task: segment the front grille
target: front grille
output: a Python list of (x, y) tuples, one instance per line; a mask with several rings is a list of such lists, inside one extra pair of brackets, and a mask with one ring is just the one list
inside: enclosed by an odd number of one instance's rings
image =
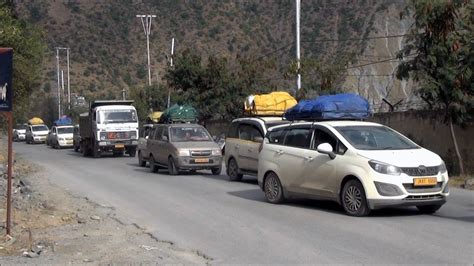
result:
[(107, 132), (106, 135), (106, 139), (129, 139), (130, 137), (130, 132)]
[(428, 167), (422, 166), (418, 166), (420, 167), (405, 168), (401, 168), (402, 172), (410, 176), (423, 176), (434, 175), (438, 174), (439, 170), (439, 167), (437, 166)]
[(407, 191), (407, 192), (412, 193), (426, 193), (437, 192), (441, 190), (443, 182), (438, 182), (436, 185), (432, 186), (414, 186), (414, 184), (412, 183), (404, 183), (403, 185)]
[(211, 151), (209, 150), (203, 150), (199, 151), (192, 151), (190, 152), (192, 157), (206, 157), (211, 155)]
[(402, 200), (408, 200), (406, 201), (415, 200), (430, 200), (441, 199), (445, 198), (443, 196), (439, 194), (434, 194), (436, 195), (412, 195), (408, 196)]

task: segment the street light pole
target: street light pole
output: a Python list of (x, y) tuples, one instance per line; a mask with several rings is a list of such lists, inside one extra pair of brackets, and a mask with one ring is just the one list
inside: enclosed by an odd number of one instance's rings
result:
[(148, 85), (151, 86), (151, 74), (150, 57), (150, 53), (149, 38), (151, 31), (151, 26), (152, 18), (154, 18), (157, 16), (155, 15), (137, 15), (135, 16), (141, 19), (141, 20), (145, 35), (146, 35), (147, 45), (147, 53), (148, 77)]
[(296, 47), (297, 67), (297, 90), (299, 91), (301, 88), (301, 83), (300, 64), (300, 10), (301, 0), (296, 0)]
[(70, 68), (69, 53), (70, 49), (68, 48), (66, 49), (67, 53), (67, 81), (68, 99), (68, 109), (70, 113), (71, 107), (71, 103), (70, 86)]
[(61, 117), (61, 101), (60, 88), (59, 63), (59, 47), (56, 47), (56, 51), (57, 69), (57, 84), (58, 102), (58, 119), (62, 118)]
[[(170, 67), (173, 68), (173, 63), (174, 47), (174, 38), (172, 38), (171, 50), (170, 63)], [(171, 86), (169, 87), (167, 103), (167, 108), (171, 107), (170, 106), (170, 98), (171, 90)]]

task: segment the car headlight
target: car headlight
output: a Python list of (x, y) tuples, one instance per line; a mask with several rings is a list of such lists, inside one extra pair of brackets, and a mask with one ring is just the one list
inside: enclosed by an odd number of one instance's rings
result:
[(370, 162), (369, 160), (369, 165), (377, 172), (384, 174), (393, 175), (397, 176), (401, 174), (401, 169), (398, 167), (380, 162), (372, 160)]
[(438, 168), (439, 172), (442, 173), (446, 173), (447, 171), (447, 170), (446, 166), (444, 162), (442, 162), (442, 163)]
[(218, 156), (222, 155), (222, 153), (220, 149), (213, 149), (212, 152), (213, 157), (214, 156)]
[(181, 156), (190, 156), (190, 151), (187, 149), (179, 149), (178, 151), (178, 155)]
[(66, 139), (62, 137), (59, 137), (60, 142), (61, 141), (65, 141)]

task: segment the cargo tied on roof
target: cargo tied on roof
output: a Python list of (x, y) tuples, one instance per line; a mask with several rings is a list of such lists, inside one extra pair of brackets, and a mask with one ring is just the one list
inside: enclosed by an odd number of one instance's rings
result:
[(72, 119), (66, 116), (62, 116), (61, 118), (55, 121), (54, 120), (54, 125), (59, 126), (60, 126), (72, 125)]
[(42, 119), (37, 117), (33, 117), (32, 119), (28, 120), (28, 124), (31, 125), (39, 125), (44, 124), (44, 123)]
[(370, 105), (366, 99), (356, 94), (348, 93), (347, 94), (325, 95), (314, 99), (302, 101), (292, 108), (286, 111), (284, 115), (284, 118), (291, 121), (298, 120), (342, 120), (346, 119), (353, 120), (360, 120), (368, 118), (371, 114)]
[(159, 123), (193, 123), (197, 122), (197, 119), (198, 113), (195, 108), (189, 105), (179, 105), (175, 104), (163, 112), (160, 118)]
[(158, 123), (163, 113), (163, 112), (156, 111), (151, 113), (150, 113), (147, 118), (147, 122), (150, 123)]
[(289, 93), (281, 91), (273, 92), (267, 94), (255, 95), (251, 95), (247, 97), (244, 103), (244, 111), (247, 115), (268, 116), (280, 116), (284, 114), (286, 110), (296, 105), (297, 101)]

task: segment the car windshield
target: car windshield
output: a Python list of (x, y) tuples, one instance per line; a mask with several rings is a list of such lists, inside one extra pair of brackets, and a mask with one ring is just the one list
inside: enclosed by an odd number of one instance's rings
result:
[(135, 110), (105, 110), (107, 111), (103, 111), (102, 120), (103, 123), (118, 123), (133, 122), (137, 122), (137, 118)]
[(27, 126), (25, 125), (17, 125), (16, 129), (19, 130), (26, 130)]
[(199, 127), (172, 127), (171, 130), (171, 141), (176, 142), (181, 142), (202, 141), (212, 141), (212, 139), (210, 135), (205, 128)]
[(32, 131), (48, 131), (48, 127), (44, 125), (41, 125), (37, 126), (32, 126)]
[(415, 149), (421, 148), (419, 146), (407, 138), (387, 127), (383, 126), (341, 126), (334, 128), (341, 133), (347, 141), (353, 145), (356, 149), (365, 150), (392, 150)]
[(59, 127), (61, 128), (57, 128), (58, 134), (69, 134), (73, 133), (73, 129), (75, 128), (72, 127)]

